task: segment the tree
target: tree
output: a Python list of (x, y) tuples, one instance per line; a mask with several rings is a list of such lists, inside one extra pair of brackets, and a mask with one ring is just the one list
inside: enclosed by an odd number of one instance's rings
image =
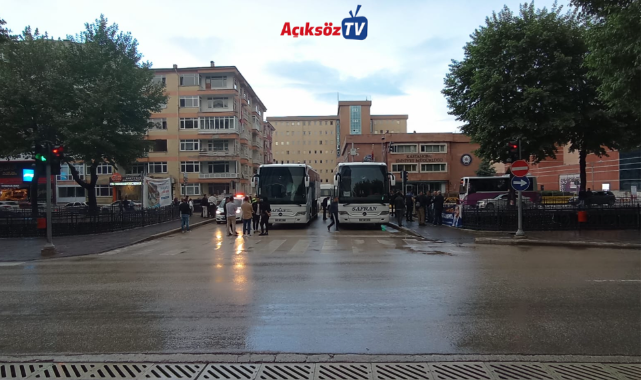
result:
[(140, 61), (142, 56), (138, 51), (138, 42), (128, 33), (119, 32), (117, 24), (108, 25), (108, 20), (102, 15), (92, 24), (85, 24), (86, 30), (75, 36), (68, 36), (69, 43), (66, 52), (66, 74), (73, 79), (72, 107), (61, 133), (61, 140), (67, 152), (66, 162), (70, 164), (81, 161), (88, 167), (90, 175), (88, 180), (81, 179), (78, 172), (73, 166), (69, 165), (72, 176), (79, 185), (87, 190), (90, 209), (95, 209), (96, 205), (95, 187), (97, 180), (97, 166), (106, 162), (114, 167), (121, 165), (127, 166), (144, 155), (148, 144), (145, 138), (150, 124), (148, 120), (152, 112), (159, 112), (162, 104), (167, 103), (163, 85), (153, 82), (153, 74), (150, 69), (152, 63)]
[(496, 175), (496, 171), (490, 162), (486, 160), (482, 160), (480, 164), (478, 169), (475, 172), (477, 176), (484, 177), (490, 177)]
[(7, 42), (11, 39), (10, 35), (11, 31), (5, 28), (6, 22), (4, 19), (0, 19), (0, 44)]
[(443, 93), (446, 97), (452, 114), (465, 123), (460, 129), (481, 146), (475, 153), (483, 159), (495, 162), (506, 162), (508, 155), (506, 147), (510, 141), (520, 139), (523, 156), (535, 162), (554, 156), (558, 146), (569, 143), (572, 150), (578, 150), (584, 157), (580, 160), (582, 176), (585, 177), (585, 155), (589, 153), (605, 154), (605, 147), (616, 148), (621, 137), (621, 123), (614, 121), (605, 114), (605, 107), (596, 99), (595, 82), (587, 78), (587, 71), (583, 63), (588, 51), (585, 39), (585, 28), (576, 12), (563, 13), (561, 8), (537, 9), (526, 3), (520, 7), (519, 16), (515, 15), (506, 7), (500, 12), (486, 19), (486, 25), (472, 33), (472, 41), (466, 44), (464, 61), (453, 61), (446, 77)]
[(633, 131), (637, 137), (636, 143), (638, 144), (638, 132), (641, 119), (641, 39), (639, 35), (641, 31), (641, 2), (637, 0), (572, 0), (571, 3), (581, 9), (588, 19), (587, 41), (591, 52), (586, 58), (585, 63), (590, 70), (589, 75), (600, 82), (598, 89), (599, 97), (615, 112), (622, 114), (628, 113), (634, 116)]

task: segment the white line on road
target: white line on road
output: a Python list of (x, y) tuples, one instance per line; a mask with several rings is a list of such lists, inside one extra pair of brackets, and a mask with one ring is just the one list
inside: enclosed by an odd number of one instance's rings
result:
[(641, 279), (637, 280), (588, 280), (586, 281), (593, 282), (641, 282)]
[(275, 252), (286, 240), (272, 240), (267, 246), (264, 251), (263, 251), (260, 253), (270, 254)]
[(25, 262), (3, 262), (5, 263), (0, 263), (0, 267), (18, 266), (19, 265), (25, 264)]
[(310, 244), (310, 240), (308, 239), (301, 239), (290, 249), (288, 253), (294, 253), (292, 254), (302, 253), (306, 253), (308, 249)]
[(337, 248), (337, 242), (339, 241), (332, 239), (327, 239), (329, 240), (325, 240), (321, 249), (321, 252), (326, 252), (334, 250)]
[(377, 239), (377, 241), (381, 244), (388, 246), (395, 246), (395, 244), (394, 242), (387, 239)]

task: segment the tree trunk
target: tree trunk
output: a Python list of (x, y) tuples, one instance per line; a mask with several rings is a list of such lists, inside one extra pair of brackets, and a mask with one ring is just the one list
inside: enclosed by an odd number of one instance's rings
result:
[(580, 151), (579, 149), (579, 158), (580, 180), (580, 186), (579, 191), (585, 191), (586, 189), (587, 180), (586, 169), (586, 157), (587, 153), (585, 149), (581, 149)]
[(32, 218), (38, 218), (38, 182), (41, 175), (40, 168), (37, 164), (34, 171), (34, 177), (31, 184), (30, 188), (31, 200), (31, 210)]
[(89, 211), (93, 214), (97, 209), (97, 201), (95, 191), (95, 187), (97, 179), (96, 169), (98, 165), (96, 160), (89, 168), (90, 170), (90, 182), (86, 182), (80, 178), (77, 169), (71, 164), (68, 165), (73, 178), (79, 185), (87, 191), (88, 199)]

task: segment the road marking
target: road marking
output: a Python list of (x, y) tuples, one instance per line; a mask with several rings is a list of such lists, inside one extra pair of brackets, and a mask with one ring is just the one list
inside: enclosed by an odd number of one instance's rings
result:
[(301, 239), (290, 249), (288, 253), (295, 253), (293, 254), (300, 253), (306, 253), (308, 249), (310, 244), (310, 240), (308, 239)]
[(327, 239), (329, 240), (325, 240), (321, 249), (321, 252), (325, 252), (329, 251), (334, 250), (337, 248), (337, 243), (338, 241), (334, 239)]
[(364, 244), (364, 240), (359, 239), (355, 239), (357, 240), (354, 240), (354, 243), (358, 245), (360, 245)]
[(388, 246), (395, 246), (395, 244), (394, 242), (389, 240), (390, 239), (377, 239), (377, 241), (381, 244)]
[(286, 240), (272, 240), (267, 246), (261, 253), (270, 254), (275, 252)]
[(588, 280), (586, 281), (593, 282), (641, 282), (641, 280)]
[(0, 263), (0, 267), (18, 266), (19, 265), (25, 264), (25, 262), (3, 262), (5, 263)]

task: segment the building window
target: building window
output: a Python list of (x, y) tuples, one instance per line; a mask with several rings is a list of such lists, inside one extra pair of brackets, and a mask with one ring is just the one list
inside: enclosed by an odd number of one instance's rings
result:
[(213, 130), (219, 130), (236, 129), (236, 118), (232, 116), (226, 116), (222, 117), (200, 117), (200, 129)]
[(211, 140), (209, 141), (208, 142), (208, 150), (211, 151), (228, 151), (229, 147), (228, 140)]
[(279, 144), (278, 140), (277, 142), (276, 140), (275, 145), (278, 146)]
[(152, 80), (152, 82), (156, 84), (160, 84), (165, 85), (166, 83), (166, 77), (163, 75), (156, 75)]
[(287, 130), (286, 135), (289, 136), (290, 134), (289, 130), (288, 132)]
[(420, 145), (421, 153), (446, 153), (446, 149), (447, 145), (445, 144), (422, 144)]
[(167, 128), (167, 119), (165, 118), (156, 118), (154, 119), (148, 119), (148, 122), (153, 124), (153, 126), (149, 128), (151, 129), (162, 130), (166, 130)]
[(421, 172), (446, 172), (447, 170), (447, 164), (443, 163), (444, 164), (425, 163), (421, 163)]
[(205, 87), (206, 89), (213, 88), (227, 88), (227, 76), (209, 76), (205, 78)]
[(321, 140), (319, 140), (319, 144), (322, 145), (323, 143), (323, 141)]
[(190, 139), (188, 140), (180, 140), (180, 151), (198, 151), (199, 149), (199, 140)]
[(212, 109), (213, 108), (228, 108), (229, 104), (229, 98), (225, 97), (208, 97), (207, 100), (207, 104), (208, 108)]
[(286, 154), (289, 155), (289, 151), (286, 151)]
[(286, 145), (289, 145), (289, 142), (286, 142)]
[(163, 139), (159, 139), (155, 140), (152, 140), (153, 144), (150, 149), (151, 152), (167, 152), (167, 140)]
[(392, 147), (392, 153), (417, 153), (417, 145), (415, 144), (393, 144)]
[(99, 185), (95, 185), (95, 192), (97, 197), (112, 197), (113, 195), (112, 186), (108, 185), (103, 185), (97, 184)]
[(321, 165), (323, 162), (323, 160), (320, 160)]
[(179, 103), (180, 107), (185, 108), (198, 108), (199, 106), (199, 97), (197, 96), (180, 96), (179, 101)]
[(144, 174), (145, 170), (145, 164), (132, 164), (128, 171), (128, 174)]
[(198, 118), (180, 118), (180, 129), (197, 129), (198, 127)]
[(196, 173), (200, 172), (200, 162), (198, 161), (183, 161), (185, 162), (181, 162), (181, 172), (184, 173)]
[[(96, 174), (99, 175), (109, 175), (113, 173), (113, 168), (110, 164), (106, 163), (100, 163), (96, 168)], [(90, 166), (87, 166), (87, 173), (85, 174), (89, 175), (90, 173)]]
[(181, 74), (180, 77), (180, 86), (192, 86), (199, 85), (199, 75), (197, 74)]
[(417, 164), (392, 164), (392, 172), (399, 172), (403, 171), (412, 172), (417, 172)]
[(182, 184), (181, 187), (181, 195), (185, 196), (194, 195), (200, 195), (201, 193), (200, 185), (201, 184), (197, 183), (188, 184)]
[(148, 173), (167, 173), (167, 162), (149, 162), (148, 165)]
[(85, 192), (84, 188), (77, 186), (79, 187), (58, 187), (58, 197), (61, 198), (84, 198), (85, 196)]
[(229, 173), (230, 169), (229, 162), (214, 162), (209, 164), (208, 163), (208, 167), (209, 173)]

